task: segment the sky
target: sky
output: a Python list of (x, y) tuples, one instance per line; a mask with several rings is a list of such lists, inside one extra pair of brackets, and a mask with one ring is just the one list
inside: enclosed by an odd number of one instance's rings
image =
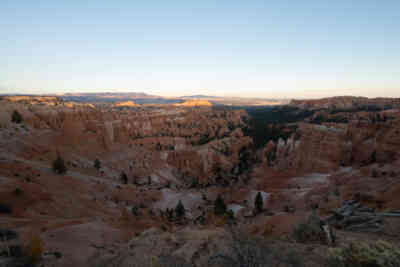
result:
[(0, 0), (0, 93), (40, 93), (51, 94), (67, 92), (143, 92), (165, 96), (174, 96), (198, 94), (226, 96), (286, 98), (314, 98), (341, 95), (400, 97), (400, 0), (334, 0), (275, 1), (259, 0), (213, 0), (191, 1), (79, 0), (58, 1), (50, 0)]

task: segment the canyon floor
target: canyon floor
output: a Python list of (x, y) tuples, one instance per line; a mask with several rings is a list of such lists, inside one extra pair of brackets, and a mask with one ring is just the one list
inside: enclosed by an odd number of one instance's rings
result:
[[(138, 105), (132, 102), (91, 104), (80, 102), (69, 102), (56, 97), (9, 96), (0, 98), (0, 266), (293, 266), (354, 266), (348, 263), (333, 260), (358, 246), (363, 247), (360, 258), (367, 263), (372, 255), (379, 265), (356, 265), (361, 266), (399, 266), (400, 202), (400, 100), (342, 97), (308, 101), (293, 101), (289, 104), (271, 107), (235, 107), (213, 106), (207, 101), (189, 101), (182, 104), (158, 104)], [(61, 161), (65, 171), (55, 164), (57, 158)], [(217, 199), (223, 200), (222, 209), (217, 203)], [(378, 253), (384, 246), (385, 257)], [(176, 207), (183, 204), (183, 210)]]

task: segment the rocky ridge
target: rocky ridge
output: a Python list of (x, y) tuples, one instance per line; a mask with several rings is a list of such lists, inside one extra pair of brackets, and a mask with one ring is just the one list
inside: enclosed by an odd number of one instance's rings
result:
[[(113, 259), (117, 250), (131, 260), (131, 245), (137, 248), (144, 244), (144, 251), (152, 251), (154, 239), (160, 241), (168, 252), (200, 266), (212, 255), (210, 246), (219, 247), (218, 238), (230, 236), (221, 227), (234, 223), (243, 228), (246, 232), (261, 236), (289, 239), (294, 225), (308, 217), (311, 212), (326, 219), (335, 210), (342, 218), (331, 225), (338, 227), (339, 237), (350, 236), (356, 221), (367, 222), (367, 228), (378, 223), (381, 233), (391, 237), (398, 224), (395, 216), (382, 216), (400, 209), (399, 193), (400, 141), (399, 137), (400, 113), (397, 108), (359, 109), (335, 108), (331, 105), (314, 109), (304, 118), (288, 122), (280, 118), (272, 124), (274, 136), (266, 131), (265, 146), (255, 148), (252, 136), (248, 134), (249, 116), (247, 111), (206, 106), (191, 107), (168, 105), (141, 105), (117, 107), (112, 104), (97, 105), (62, 101), (57, 98), (1, 98), (0, 103), (0, 205), (2, 225), (25, 238), (35, 235), (44, 240), (46, 266), (87, 266), (87, 261), (99, 253)], [(214, 215), (214, 201), (221, 195), (233, 217)], [(52, 170), (52, 162), (58, 154), (62, 156), (69, 171), (64, 175), (57, 175)], [(184, 218), (175, 218), (173, 213), (180, 200), (186, 209)], [(263, 210), (255, 210), (255, 198), (259, 194), (263, 202)], [(349, 200), (357, 199), (358, 206), (350, 209), (352, 214), (347, 215)], [(21, 123), (12, 122), (12, 116), (16, 110), (23, 119)], [(367, 209), (379, 215), (356, 217)], [(162, 251), (154, 251), (154, 258), (163, 258)], [(59, 251), (63, 253), (61, 260), (52, 255)], [(303, 107), (288, 110), (297, 114)], [(100, 166), (94, 167), (95, 158), (99, 160)], [(121, 179), (123, 172), (127, 180)], [(374, 105), (381, 106), (378, 100)]]

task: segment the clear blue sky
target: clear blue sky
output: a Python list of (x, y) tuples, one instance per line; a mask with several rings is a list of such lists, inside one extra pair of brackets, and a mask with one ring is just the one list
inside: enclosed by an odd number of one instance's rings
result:
[(105, 91), (138, 91), (169, 96), (200, 94), (258, 97), (319, 97), (337, 95), (389, 96), (400, 97), (400, 0), (303, 0), (282, 1), (220, 0), (183, 1), (87, 0), (0, 0), (0, 93), (51, 93), (84, 91), (88, 92)]

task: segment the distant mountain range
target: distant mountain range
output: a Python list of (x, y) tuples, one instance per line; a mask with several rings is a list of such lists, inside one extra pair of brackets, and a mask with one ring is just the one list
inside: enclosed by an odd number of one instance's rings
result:
[(101, 93), (67, 93), (60, 95), (63, 97), (85, 97), (106, 98), (160, 98), (160, 96), (152, 95), (142, 92), (135, 92), (119, 93), (107, 92), (103, 92)]
[(183, 101), (179, 99), (172, 99), (140, 92), (118, 93), (104, 92), (106, 93), (69, 93), (63, 94), (59, 96), (66, 101), (82, 102), (93, 103), (107, 103), (128, 101), (132, 101), (137, 104), (162, 104), (179, 103)]
[(220, 98), (222, 97), (214, 96), (210, 96), (204, 95), (198, 94), (200, 95), (183, 96), (179, 97), (185, 99), (211, 99)]
[[(143, 92), (130, 92), (124, 93), (120, 92), (116, 93), (110, 92), (101, 92), (99, 93), (71, 93), (59, 94), (56, 96), (66, 101), (90, 103), (110, 103), (132, 101), (137, 104), (172, 104), (181, 103), (187, 100), (207, 100), (214, 105), (244, 106), (265, 105), (275, 105), (288, 104), (291, 100), (283, 99), (250, 98), (236, 97), (227, 97), (203, 95), (200, 94), (177, 97), (166, 97), (148, 94)], [(45, 97), (50, 95), (41, 95)]]

